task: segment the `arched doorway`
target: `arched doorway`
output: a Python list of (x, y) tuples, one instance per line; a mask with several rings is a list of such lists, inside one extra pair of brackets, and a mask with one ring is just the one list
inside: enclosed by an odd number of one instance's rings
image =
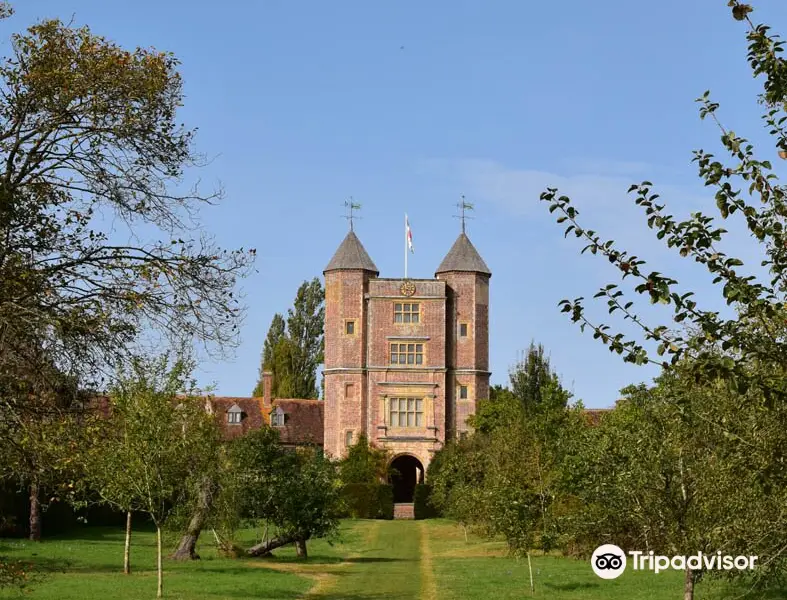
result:
[(394, 503), (412, 503), (416, 484), (424, 482), (424, 469), (422, 463), (415, 457), (411, 455), (400, 455), (393, 459), (391, 463), (391, 467), (393, 471), (390, 477), (390, 482), (393, 486)]

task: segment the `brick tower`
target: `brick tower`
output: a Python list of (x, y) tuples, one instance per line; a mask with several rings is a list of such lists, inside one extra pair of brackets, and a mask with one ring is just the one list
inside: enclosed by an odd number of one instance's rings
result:
[(463, 230), (431, 279), (383, 279), (352, 228), (325, 269), (326, 308), (325, 315), (325, 398), (324, 449), (329, 455), (340, 458), (362, 433), (373, 443), (391, 450), (394, 468), (402, 474), (404, 484), (394, 486), (396, 502), (410, 502), (415, 483), (422, 480), (432, 456), (448, 440), (467, 430), (466, 418), (475, 412), (477, 400), (489, 397), (489, 283), (491, 272)]
[(446, 367), (447, 427), (449, 436), (456, 434), (460, 435), (468, 429), (466, 420), (475, 410), (478, 400), (488, 398), (490, 373), (489, 368), (489, 284), (491, 272), (465, 233), (463, 230), (438, 268), (435, 274), (437, 278), (445, 281), (447, 288), (447, 330)]
[(324, 365), (325, 391), (324, 444), (325, 452), (340, 457), (344, 448), (355, 442), (360, 434), (367, 434), (366, 421), (368, 410), (367, 396), (368, 386), (366, 371), (368, 344), (368, 305), (367, 298), (370, 278), (378, 276), (379, 272), (358, 238), (351, 228), (324, 271), (326, 295), (324, 336), (325, 342), (325, 361)]

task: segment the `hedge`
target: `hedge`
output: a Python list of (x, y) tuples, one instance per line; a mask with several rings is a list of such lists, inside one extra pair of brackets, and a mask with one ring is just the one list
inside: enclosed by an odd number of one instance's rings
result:
[(351, 518), (378, 519), (393, 519), (393, 486), (386, 484), (374, 484), (352, 483), (344, 485), (342, 495), (346, 514)]
[(439, 516), (438, 512), (432, 505), (430, 501), (431, 490), (432, 490), (431, 486), (427, 484), (416, 484), (414, 492), (414, 519), (423, 519), (434, 518)]

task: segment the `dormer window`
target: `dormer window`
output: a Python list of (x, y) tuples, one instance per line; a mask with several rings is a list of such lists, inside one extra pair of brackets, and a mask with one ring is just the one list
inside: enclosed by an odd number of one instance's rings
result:
[(281, 407), (277, 407), (271, 414), (271, 426), (279, 427), (284, 426), (285, 422), (285, 413)]
[(242, 420), (242, 416), (243, 412), (241, 408), (235, 403), (227, 412), (227, 422), (230, 424), (240, 424)]

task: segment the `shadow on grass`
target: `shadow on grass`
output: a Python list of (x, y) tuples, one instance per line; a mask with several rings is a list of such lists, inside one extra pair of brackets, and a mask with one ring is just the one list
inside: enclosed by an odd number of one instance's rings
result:
[(317, 564), (333, 565), (347, 563), (357, 564), (372, 563), (414, 562), (416, 560), (380, 557), (357, 557), (345, 558), (333, 556), (327, 556), (313, 555), (304, 560), (296, 557), (272, 557), (267, 558), (261, 557), (257, 559), (251, 557), (246, 560), (257, 561), (257, 564), (263, 565), (268, 564), (319, 565)]
[(344, 592), (331, 593), (333, 592), (320, 593), (310, 596), (310, 599), (317, 600), (413, 600), (413, 592), (403, 592), (399, 593), (394, 591), (379, 592), (371, 591), (366, 592), (348, 594)]
[(265, 600), (293, 600), (304, 597), (302, 593), (296, 592), (285, 589), (273, 589), (261, 591), (257, 588), (236, 588), (232, 590), (219, 592), (210, 595), (221, 599), (232, 598), (244, 598), (242, 599), (255, 598)]
[(576, 583), (555, 583), (546, 582), (542, 583), (543, 587), (558, 591), (567, 591), (590, 590), (600, 587), (598, 583), (590, 583), (586, 582)]

